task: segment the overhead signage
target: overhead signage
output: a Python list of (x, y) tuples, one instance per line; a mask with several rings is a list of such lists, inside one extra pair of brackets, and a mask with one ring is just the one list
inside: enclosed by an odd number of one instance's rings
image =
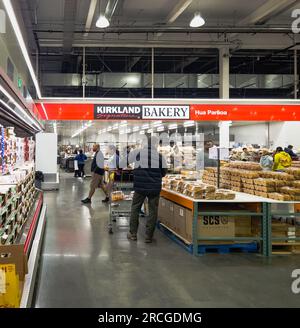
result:
[(189, 106), (168, 106), (148, 105), (144, 105), (143, 108), (143, 114), (142, 118), (145, 119), (164, 119), (168, 120), (172, 119), (177, 120), (188, 120), (190, 117), (190, 110)]
[[(297, 104), (238, 104), (230, 104), (230, 102), (223, 104), (202, 104), (180, 105), (172, 104), (168, 105), (162, 104), (149, 105), (145, 104), (96, 104), (80, 102), (78, 103), (64, 103), (44, 102), (44, 106), (46, 110), (49, 120), (145, 120), (171, 120), (178, 121), (183, 120), (206, 121), (300, 121), (300, 106)], [(40, 103), (36, 103), (37, 107), (42, 118), (46, 119), (43, 109)]]
[(161, 105), (102, 105), (94, 105), (94, 119), (113, 119), (130, 120), (149, 119), (154, 120), (158, 119), (175, 120), (188, 120), (190, 116), (189, 106), (175, 106), (169, 105), (165, 106)]
[(134, 120), (141, 119), (142, 117), (142, 110), (141, 106), (125, 105), (95, 105), (94, 108), (94, 119), (106, 119), (127, 120)]

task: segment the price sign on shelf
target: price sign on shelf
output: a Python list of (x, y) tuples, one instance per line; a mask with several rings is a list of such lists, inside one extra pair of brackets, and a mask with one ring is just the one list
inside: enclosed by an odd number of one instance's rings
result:
[(218, 149), (220, 153), (219, 158), (221, 160), (228, 160), (229, 158), (229, 150), (228, 148), (224, 148), (212, 147), (209, 150), (209, 158), (211, 159), (218, 160)]
[(6, 275), (4, 270), (0, 268), (0, 295), (1, 293), (4, 294), (6, 293)]

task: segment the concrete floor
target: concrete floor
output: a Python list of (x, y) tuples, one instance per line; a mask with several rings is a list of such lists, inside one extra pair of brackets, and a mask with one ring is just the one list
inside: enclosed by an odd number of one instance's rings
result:
[(47, 224), (36, 294), (35, 307), (205, 307), (300, 307), (300, 295), (296, 295), (291, 292), (291, 272), (300, 266), (300, 256), (278, 256), (269, 261), (264, 260), (261, 256), (253, 254), (207, 255), (196, 258), (172, 242), (158, 231), (156, 233), (156, 242), (150, 245), (143, 243), (143, 229), (141, 229), (138, 243), (130, 242), (126, 239), (127, 222), (120, 222), (113, 235), (108, 234), (107, 229), (108, 207), (101, 204), (102, 194), (97, 190), (91, 206), (81, 205), (80, 201), (88, 192), (89, 180), (74, 179), (72, 174), (61, 173), (60, 192), (45, 192), (45, 201), (48, 205)]

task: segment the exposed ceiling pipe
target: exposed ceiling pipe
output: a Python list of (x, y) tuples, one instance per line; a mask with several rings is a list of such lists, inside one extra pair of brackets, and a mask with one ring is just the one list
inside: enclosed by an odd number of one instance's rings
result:
[(106, 7), (105, 12), (105, 16), (110, 22), (117, 8), (120, 4), (121, 1), (124, 1), (122, 0), (109, 0)]
[[(105, 29), (105, 35), (106, 34), (116, 34), (125, 33), (129, 34), (146, 33), (188, 33), (205, 34), (209, 33), (224, 34), (234, 33), (243, 34), (281, 34), (292, 33), (291, 26), (279, 27), (262, 27), (252, 26), (242, 27), (244, 26), (236, 27), (229, 26), (217, 27), (209, 27), (198, 29), (189, 28), (185, 27), (176, 27), (172, 26), (166, 27), (149, 27), (145, 26), (133, 27), (120, 26), (116, 27), (110, 27)], [(41, 29), (35, 29), (34, 32), (41, 33), (49, 33), (53, 34), (58, 33), (63, 33), (63, 30)], [(100, 34), (104, 33), (103, 31), (99, 30), (93, 30), (88, 32), (91, 34)], [(87, 32), (84, 30), (77, 30), (73, 32), (76, 34), (84, 34)]]
[(259, 7), (253, 12), (240, 21), (238, 23), (239, 26), (244, 25), (254, 24), (261, 25), (259, 24), (264, 24), (270, 19), (275, 17), (284, 12), (298, 3), (299, 3), (299, 0), (269, 0)]
[[(192, 2), (192, 0), (180, 0), (177, 4), (169, 14), (166, 19), (166, 24), (170, 24), (174, 23), (179, 16), (187, 9)], [(156, 34), (156, 37), (159, 37), (163, 35), (163, 34), (164, 33), (160, 32)]]
[[(133, 41), (129, 42), (128, 40), (121, 41), (120, 39), (116, 44), (112, 41), (103, 41), (99, 42), (96, 40), (75, 40), (72, 47), (76, 47), (80, 48), (84, 47), (89, 48), (103, 47), (118, 48), (141, 48), (139, 47), (148, 48), (153, 48), (151, 47), (160, 48), (196, 48), (217, 48), (227, 46), (233, 46), (237, 45), (233, 42), (215, 41), (210, 41), (182, 42), (175, 41), (173, 42), (159, 41), (161, 40), (151, 41)], [(41, 47), (55, 48), (62, 47), (62, 41), (55, 39), (53, 43), (49, 43), (48, 40), (40, 40)]]
[(91, 26), (95, 12), (97, 4), (97, 0), (90, 0), (90, 4), (89, 9), (85, 26), (85, 32), (83, 36), (86, 37), (87, 37), (89, 32), (91, 28)]

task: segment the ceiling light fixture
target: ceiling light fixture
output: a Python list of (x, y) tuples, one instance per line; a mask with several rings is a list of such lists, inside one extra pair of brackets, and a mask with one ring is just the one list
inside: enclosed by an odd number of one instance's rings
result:
[(172, 130), (177, 129), (177, 124), (173, 124), (169, 125), (169, 130)]
[[(28, 118), (33, 125), (40, 131), (42, 130), (38, 123), (21, 107), (1, 85), (0, 86), (0, 91), (8, 98), (10, 102), (14, 104), (14, 106), (18, 108), (19, 110), (23, 115), (24, 116)], [(24, 121), (24, 117), (23, 117), (19, 115), (13, 110), (14, 114), (15, 114), (21, 119)], [(28, 122), (27, 123), (28, 125)]]
[(110, 23), (109, 20), (103, 15), (101, 13), (97, 21), (96, 22), (96, 27), (99, 28), (105, 28), (109, 27)]
[(3, 0), (3, 3), (6, 11), (11, 23), (13, 28), (20, 47), (24, 58), (28, 68), (35, 87), (38, 98), (41, 99), (41, 93), (37, 78), (36, 77), (35, 72), (32, 65), (23, 37), (14, 11), (10, 0)]
[(163, 126), (159, 126), (158, 128), (157, 126), (157, 131), (160, 132), (164, 131), (165, 129), (165, 127)]
[(195, 28), (201, 27), (201, 26), (205, 25), (205, 21), (204, 19), (199, 12), (196, 12), (193, 18), (190, 22), (190, 27)]
[(57, 123), (55, 122), (53, 122), (53, 125), (54, 133), (57, 134)]
[(193, 121), (188, 121), (184, 122), (183, 126), (184, 124), (184, 127), (191, 127), (195, 125), (195, 122)]

